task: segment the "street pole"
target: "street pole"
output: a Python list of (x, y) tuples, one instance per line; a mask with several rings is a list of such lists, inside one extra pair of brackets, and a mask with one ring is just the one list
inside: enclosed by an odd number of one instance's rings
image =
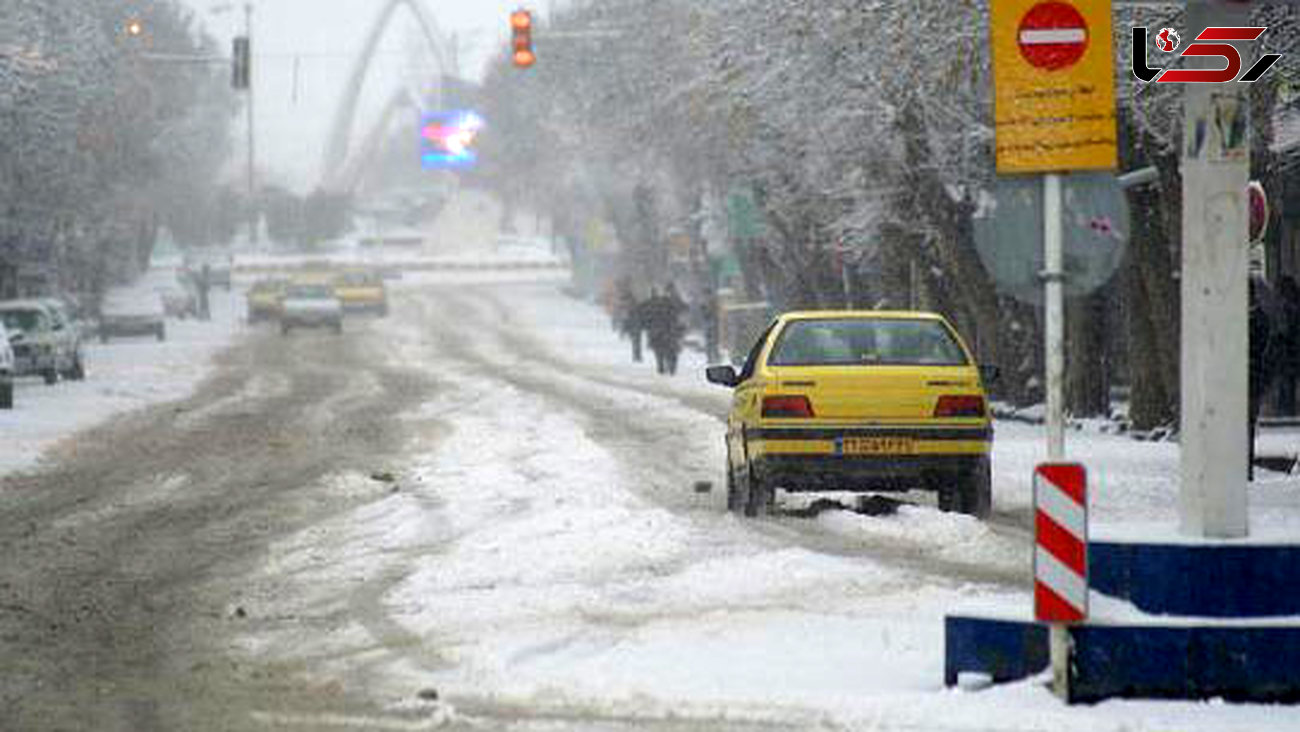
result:
[(246, 90), (247, 118), (247, 175), (248, 217), (248, 243), (255, 246), (258, 242), (258, 216), (256, 200), (255, 161), (255, 132), (254, 93), (252, 53), (252, 4), (247, 2), (244, 6), (245, 16), (245, 34), (249, 44), (249, 83)]
[(1058, 173), (1046, 173), (1044, 177), (1044, 270), (1041, 274), (1045, 289), (1045, 348), (1047, 453), (1049, 462), (1059, 462), (1065, 459), (1064, 428), (1064, 291), (1062, 196), (1062, 176)]
[[(1193, 537), (1238, 538), (1248, 535), (1248, 282), (1249, 260), (1247, 196), (1250, 162), (1247, 84), (1184, 84), (1184, 137), (1182, 165), (1181, 368), (1180, 454), (1180, 530)], [(1222, 2), (1188, 0), (1187, 31), (1192, 35), (1207, 27), (1249, 26), (1249, 8)], [(1249, 46), (1238, 43), (1238, 50), (1248, 60)]]
[[(1061, 173), (1046, 173), (1043, 178), (1044, 203), (1043, 214), (1044, 270), (1041, 274), (1044, 284), (1044, 323), (1046, 391), (1047, 462), (1058, 463), (1065, 460), (1064, 421), (1064, 271)], [(1067, 626), (1059, 621), (1049, 626), (1049, 654), (1053, 676), (1053, 687), (1057, 694), (1068, 700), (1069, 679), (1068, 670), (1070, 641)]]

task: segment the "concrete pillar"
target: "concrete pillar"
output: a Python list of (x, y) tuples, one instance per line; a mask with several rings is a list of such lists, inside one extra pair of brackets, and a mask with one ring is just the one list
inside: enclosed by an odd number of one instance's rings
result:
[[(1248, 535), (1247, 489), (1248, 407), (1248, 219), (1245, 188), (1249, 178), (1249, 85), (1232, 81), (1224, 83), (1183, 83), (1185, 120), (1182, 168), (1183, 195), (1181, 292), (1182, 304), (1181, 369), (1181, 532), (1188, 536), (1232, 538)], [(1242, 5), (1203, 0), (1188, 2), (1185, 44), (1207, 26), (1247, 26), (1248, 12)], [(1251, 58), (1249, 44), (1237, 44), (1247, 69)], [(1183, 58), (1185, 66), (1207, 66), (1198, 59)], [(1209, 59), (1209, 67), (1222, 67), (1222, 59)]]

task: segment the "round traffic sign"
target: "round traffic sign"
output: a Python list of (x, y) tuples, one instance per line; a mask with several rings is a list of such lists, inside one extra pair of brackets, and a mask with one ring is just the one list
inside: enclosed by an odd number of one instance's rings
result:
[(1081, 59), (1087, 49), (1089, 36), (1086, 22), (1078, 10), (1070, 3), (1053, 0), (1034, 5), (1022, 18), (1018, 31), (1017, 40), (1020, 52), (1027, 62), (1038, 68), (1050, 71), (1065, 69), (1073, 65)]
[[(1043, 295), (1043, 184), (1040, 178), (1027, 176), (1000, 176), (975, 215), (973, 223), (977, 253), (1000, 293), (1030, 304), (1041, 305)], [(1068, 296), (1085, 295), (1106, 284), (1118, 270), (1126, 248), (1130, 220), (1126, 196), (1112, 173), (1076, 172), (1064, 177), (1062, 209), (1064, 248), (1065, 289)]]

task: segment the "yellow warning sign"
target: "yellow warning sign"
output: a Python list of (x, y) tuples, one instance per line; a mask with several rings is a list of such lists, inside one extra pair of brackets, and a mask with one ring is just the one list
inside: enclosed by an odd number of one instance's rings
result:
[(1114, 91), (1110, 0), (990, 0), (990, 22), (994, 80), (996, 165), (998, 174), (1031, 173), (1076, 170), (1114, 170), (1117, 160), (1117, 138)]

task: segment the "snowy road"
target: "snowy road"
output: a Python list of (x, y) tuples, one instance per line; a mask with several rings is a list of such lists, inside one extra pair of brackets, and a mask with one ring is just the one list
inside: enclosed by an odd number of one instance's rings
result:
[[(1119, 703), (1064, 709), (1035, 681), (973, 694), (942, 689), (942, 616), (963, 603), (1027, 608), (1027, 478), (1042, 441), (1033, 428), (1001, 424), (995, 466), (996, 522), (939, 513), (926, 496), (883, 519), (841, 512), (746, 522), (723, 511), (721, 422), (729, 394), (701, 382), (695, 359), (673, 380), (631, 363), (596, 308), (564, 297), (555, 283), (407, 284), (394, 292), (392, 318), (350, 322), (345, 335), (251, 333), (218, 360), (216, 375), (188, 400), (147, 411), (83, 435), (37, 475), (7, 479), (0, 522), (0, 729), (429, 729), (445, 722), (456, 728), (539, 730), (947, 729), (1286, 729), (1286, 717), (1261, 707)], [(1121, 467), (1101, 480), (1139, 487), (1099, 499), (1102, 516), (1135, 498), (1150, 509), (1168, 503), (1171, 464), (1168, 447), (1107, 438), (1079, 445)], [(717, 486), (710, 494), (692, 490), (700, 480)]]

